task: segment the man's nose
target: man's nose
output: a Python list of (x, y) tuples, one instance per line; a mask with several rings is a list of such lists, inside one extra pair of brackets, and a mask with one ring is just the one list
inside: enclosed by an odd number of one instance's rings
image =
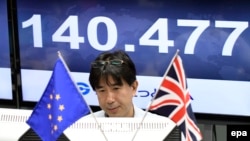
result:
[(107, 103), (110, 104), (111, 104), (115, 101), (114, 96), (115, 96), (113, 92), (109, 91), (108, 90), (107, 99)]

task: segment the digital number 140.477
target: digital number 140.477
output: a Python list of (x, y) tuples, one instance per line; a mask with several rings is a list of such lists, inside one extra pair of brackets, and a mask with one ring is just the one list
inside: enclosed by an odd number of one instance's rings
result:
[[(97, 50), (102, 51), (107, 51), (112, 49), (116, 46), (118, 37), (117, 27), (115, 23), (111, 18), (102, 16), (92, 17), (87, 26), (87, 34), (88, 40), (91, 46)], [(154, 46), (158, 47), (159, 53), (168, 53), (168, 47), (174, 47), (174, 41), (168, 39), (168, 18), (158, 18), (139, 39), (139, 46)], [(53, 42), (66, 42), (70, 44), (70, 49), (79, 49), (79, 44), (85, 42), (85, 38), (80, 36), (79, 37), (78, 22), (78, 16), (74, 16), (72, 15), (67, 18), (53, 34), (52, 39)], [(195, 46), (198, 40), (202, 34), (210, 25), (210, 20), (197, 20), (181, 19), (177, 19), (177, 26), (190, 27), (196, 27), (187, 39), (184, 51), (185, 54), (194, 54)], [(215, 21), (215, 28), (233, 28), (234, 30), (229, 35), (224, 44), (222, 51), (222, 56), (231, 56), (234, 45), (236, 41), (244, 30), (248, 28), (248, 22), (240, 21)], [(43, 47), (41, 14), (34, 14), (31, 18), (23, 22), (22, 23), (22, 28), (27, 28), (32, 26), (33, 30), (33, 34), (34, 46), (39, 48)], [(107, 40), (105, 44), (99, 42), (98, 37), (98, 31), (97, 31), (99, 23), (105, 24), (107, 31)], [(150, 38), (156, 33), (158, 33), (158, 38), (154, 39)], [(64, 34), (68, 30), (70, 35), (66, 36)]]

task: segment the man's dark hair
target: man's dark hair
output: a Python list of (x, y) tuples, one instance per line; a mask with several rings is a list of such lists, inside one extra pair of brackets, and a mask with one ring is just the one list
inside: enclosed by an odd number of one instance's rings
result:
[[(136, 70), (135, 66), (133, 62), (127, 53), (123, 51), (116, 51), (112, 52), (104, 52), (99, 55), (92, 63), (90, 71), (89, 80), (91, 86), (94, 91), (100, 84), (100, 81), (103, 77), (104, 79), (109, 86), (110, 84), (108, 77), (112, 77), (115, 82), (119, 85), (123, 85), (122, 80), (124, 80), (128, 85), (132, 85), (132, 84), (136, 79)], [(106, 62), (105, 61), (115, 60), (122, 60), (122, 63), (119, 65), (114, 65), (107, 63), (101, 66), (94, 66), (93, 63), (102, 61)]]

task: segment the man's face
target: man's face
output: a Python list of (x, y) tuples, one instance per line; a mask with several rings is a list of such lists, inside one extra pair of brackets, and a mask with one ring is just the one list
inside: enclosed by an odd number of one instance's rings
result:
[(100, 107), (102, 108), (109, 117), (133, 117), (134, 115), (134, 110), (132, 100), (137, 90), (138, 83), (136, 80), (130, 87), (123, 79), (122, 81), (123, 85), (120, 85), (116, 84), (112, 77), (108, 77), (108, 79), (111, 85), (108, 85), (105, 80), (106, 79), (101, 79), (100, 82), (100, 86), (97, 87), (96, 90)]

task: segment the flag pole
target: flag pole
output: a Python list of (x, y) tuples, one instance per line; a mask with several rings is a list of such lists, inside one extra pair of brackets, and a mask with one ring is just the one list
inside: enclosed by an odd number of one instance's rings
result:
[[(92, 110), (88, 104), (87, 105), (89, 109), (90, 113), (93, 117), (98, 126), (98, 127), (103, 135), (106, 141), (108, 141), (108, 140), (104, 132), (101, 127), (101, 126), (98, 122), (95, 116), (94, 115)], [(73, 79), (71, 75), (70, 76), (70, 71), (65, 61), (64, 60), (64, 59), (60, 51), (56, 52), (58, 53), (58, 57), (60, 58), (63, 63), (65, 67), (68, 72), (68, 73), (70, 77), (72, 81)], [(79, 89), (76, 85), (75, 82), (74, 84), (77, 89), (79, 94), (80, 94), (80, 90)], [(82, 99), (86, 102), (84, 103), (87, 103), (84, 98)]]
[[(138, 132), (141, 127), (144, 120), (146, 116), (149, 111), (149, 107), (150, 108), (152, 104), (154, 99), (155, 99), (156, 95), (157, 94), (159, 90), (161, 85), (160, 85), (156, 92), (156, 93), (153, 98), (152, 98), (150, 103), (149, 104), (143, 117), (141, 122), (140, 122), (139, 126), (136, 131), (132, 139), (132, 141), (134, 141), (135, 138)], [(179, 52), (179, 49), (177, 49), (177, 50), (171, 61), (168, 66), (168, 67), (165, 72), (163, 76), (167, 76), (166, 75), (168, 72), (170, 68), (170, 67), (173, 63), (174, 59), (178, 56)], [(162, 81), (163, 83), (163, 80)]]

